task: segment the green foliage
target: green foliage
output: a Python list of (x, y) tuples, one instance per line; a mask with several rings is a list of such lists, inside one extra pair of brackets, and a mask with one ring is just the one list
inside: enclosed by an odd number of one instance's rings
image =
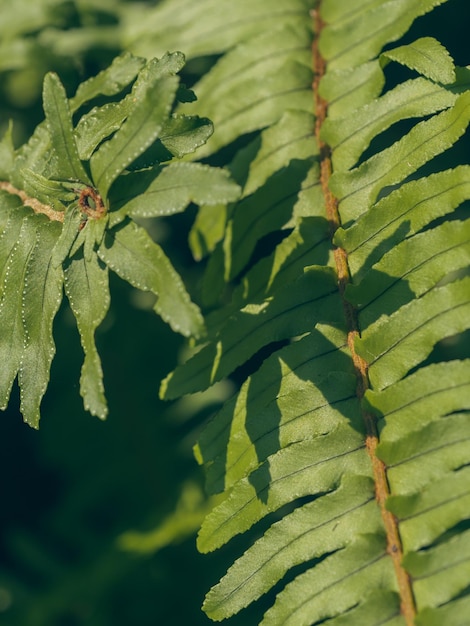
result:
[[(173, 116), (174, 101), (183, 95), (177, 74), (183, 64), (182, 54), (175, 53), (147, 63), (130, 55), (121, 56), (107, 69), (81, 86), (70, 102), (57, 75), (47, 74), (44, 81), (44, 98), (45, 125), (40, 125), (28, 143), (11, 153), (1, 193), (4, 249), (2, 258), (4, 270), (1, 307), (4, 323), (12, 325), (2, 353), (4, 364), (0, 393), (2, 408), (6, 407), (13, 381), (17, 374), (21, 393), (21, 409), (25, 420), (34, 427), (39, 423), (39, 406), (47, 385), (54, 348), (52, 324), (62, 298), (62, 283), (76, 319), (85, 355), (80, 381), (85, 408), (103, 419), (107, 413), (100, 360), (93, 336), (109, 309), (108, 267), (140, 290), (152, 292), (157, 298), (154, 310), (176, 330), (184, 335), (199, 336), (203, 331), (203, 322), (198, 307), (192, 303), (181, 279), (160, 247), (134, 219), (139, 216), (166, 215), (182, 211), (194, 198), (211, 205), (236, 198), (237, 188), (222, 170), (183, 163), (180, 170), (170, 167), (174, 152), (179, 157), (195, 150), (213, 129), (208, 121), (194, 117)], [(11, 195), (22, 198), (26, 213), (11, 205)], [(119, 184), (134, 191), (128, 203), (119, 190)], [(129, 168), (143, 155), (147, 163), (130, 172)], [(12, 151), (8, 133), (3, 140), (3, 152)], [(102, 95), (113, 99), (101, 105), (93, 105)], [(72, 114), (77, 112), (79, 122), (74, 126)]]
[[(418, 620), (427, 623), (444, 610), (451, 623), (465, 624), (466, 616), (459, 595), (468, 589), (468, 563), (450, 555), (467, 545), (465, 479), (470, 452), (468, 443), (451, 434), (465, 422), (468, 405), (468, 359), (448, 361), (436, 352), (437, 346), (460, 337), (461, 357), (469, 319), (468, 222), (456, 208), (469, 198), (467, 165), (447, 169), (436, 157), (451, 149), (466, 131), (470, 119), (466, 71), (455, 67), (447, 50), (433, 37), (420, 37), (405, 44), (393, 46), (418, 17), (441, 2), (322, 3), (319, 48), (328, 69), (318, 89), (330, 106), (320, 137), (330, 147), (333, 172), (328, 185), (337, 199), (341, 223), (332, 240), (327, 223), (330, 199), (322, 196), (319, 164), (322, 154), (312, 138), (314, 103), (312, 94), (310, 2), (295, 3), (296, 25), (284, 23), (283, 5), (252, 34), (251, 27), (265, 3), (251, 3), (246, 31), (209, 50), (223, 55), (195, 87), (198, 112), (208, 112), (216, 131), (199, 154), (215, 155), (223, 148), (233, 156), (228, 166), (243, 188), (241, 201), (228, 209), (225, 233), (216, 241), (208, 239), (205, 249), (213, 251), (206, 270), (206, 303), (214, 307), (213, 283), (217, 279), (222, 297), (207, 319), (211, 339), (164, 380), (161, 391), (164, 398), (200, 391), (249, 362), (248, 376), (235, 396), (215, 416), (199, 439), (195, 455), (206, 467), (208, 492), (224, 494), (222, 501), (205, 519), (198, 537), (199, 550), (208, 553), (251, 529), (254, 537), (260, 535), (207, 596), (204, 608), (214, 620), (230, 617), (274, 588), (276, 595), (261, 624), (376, 624), (378, 619), (398, 625), (411, 618), (400, 614), (400, 592), (380, 510), (374, 499), (374, 473), (364, 440), (371, 435), (367, 414), (375, 415), (379, 432), (378, 457), (385, 465), (391, 493), (386, 505), (396, 518), (404, 555), (403, 564), (411, 577)], [(347, 336), (354, 328), (338, 287), (335, 245), (346, 251), (350, 274), (344, 298), (356, 307), (359, 332), (353, 351), (366, 362), (370, 388), (361, 400)], [(227, 6), (227, 17), (215, 15), (204, 23), (216, 31), (222, 19), (228, 31), (236, 21)], [(187, 4), (168, 1), (154, 11), (165, 21), (166, 9)], [(394, 85), (384, 72), (399, 65), (404, 68)], [(277, 231), (282, 241), (270, 245), (268, 235)], [(240, 149), (232, 142), (244, 135), (250, 138)], [(190, 40), (193, 21), (180, 25)], [(265, 248), (256, 246), (265, 237)]]
[[(1, 327), (0, 397), (5, 408), (14, 379), (18, 376), (23, 416), (36, 426), (54, 352), (52, 328), (64, 288), (77, 324), (85, 357), (79, 384), (86, 409), (103, 418), (107, 410), (95, 335), (110, 306), (109, 269), (137, 289), (157, 296), (151, 307), (172, 329), (192, 339), (179, 365), (162, 381), (160, 396), (167, 401), (190, 393), (189, 412), (221, 381), (232, 378), (239, 386), (200, 433), (194, 454), (206, 473), (206, 489), (215, 499), (199, 530), (198, 550), (209, 553), (230, 542), (234, 563), (207, 595), (203, 608), (212, 619), (256, 620), (265, 625), (466, 625), (469, 605), (468, 515), (469, 303), (469, 223), (466, 212), (470, 195), (467, 130), (470, 121), (469, 68), (458, 67), (435, 33), (418, 30), (424, 15), (439, 5), (441, 18), (453, 10), (444, 0), (298, 1), (165, 0), (155, 5), (115, 3), (110, 39), (130, 50), (69, 97), (55, 73), (44, 80), (44, 121), (25, 145), (14, 151), (10, 127), (0, 146), (3, 189), (0, 193)], [(152, 238), (151, 219), (183, 212), (192, 203), (199, 207), (188, 238), (193, 257), (204, 265), (199, 298), (205, 321), (163, 249)], [(119, 544), (127, 550), (147, 553), (191, 532), (208, 509), (198, 489), (188, 483), (174, 512), (155, 531), (124, 534)], [(178, 81), (184, 71), (198, 99)], [(389, 494), (381, 482), (377, 466), (384, 468)], [(74, 49), (64, 35), (55, 46)], [(386, 521), (392, 519), (399, 546)], [(323, 74), (318, 84), (312, 71), (313, 67)]]

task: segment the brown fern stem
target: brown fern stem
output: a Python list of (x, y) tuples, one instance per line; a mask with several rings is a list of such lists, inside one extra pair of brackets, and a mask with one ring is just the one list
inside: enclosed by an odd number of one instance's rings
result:
[(0, 190), (3, 190), (11, 194), (19, 197), (25, 206), (29, 206), (36, 213), (40, 213), (44, 214), (52, 220), (63, 222), (64, 220), (64, 213), (60, 211), (56, 211), (50, 206), (42, 203), (37, 199), (29, 197), (24, 191), (13, 186), (10, 182), (4, 181), (0, 181)]
[[(387, 510), (385, 504), (390, 492), (384, 463), (376, 456), (376, 449), (379, 442), (376, 420), (371, 413), (363, 412), (366, 431), (366, 447), (371, 460), (375, 484), (376, 499), (380, 509), (387, 536), (387, 551), (393, 562), (401, 599), (401, 611), (408, 626), (413, 626), (416, 610), (410, 578), (402, 566), (403, 551), (396, 518)], [(329, 189), (329, 180), (332, 172), (331, 149), (321, 140), (321, 129), (327, 114), (327, 103), (319, 94), (320, 81), (326, 70), (326, 63), (320, 52), (318, 44), (319, 36), (324, 26), (320, 13), (320, 9), (318, 5), (313, 12), (314, 27), (313, 58), (314, 80), (313, 84), (315, 111), (315, 134), (320, 152), (320, 182), (325, 200), (327, 220), (329, 221), (332, 237), (341, 224), (338, 208), (338, 202)], [(343, 248), (335, 248), (334, 256), (338, 278), (338, 285), (342, 300), (348, 331), (348, 345), (352, 356), (357, 378), (357, 396), (361, 401), (369, 385), (368, 372), (368, 364), (355, 350), (355, 339), (359, 334), (358, 316), (354, 308), (344, 297), (344, 291), (351, 278), (349, 269), (347, 253)]]

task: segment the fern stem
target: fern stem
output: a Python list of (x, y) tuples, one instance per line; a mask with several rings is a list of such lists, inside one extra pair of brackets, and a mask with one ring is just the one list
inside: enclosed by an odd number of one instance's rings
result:
[(64, 222), (64, 216), (63, 212), (54, 210), (51, 206), (42, 203), (38, 200), (30, 197), (22, 190), (15, 187), (10, 183), (6, 181), (0, 181), (0, 190), (3, 190), (13, 195), (17, 195), (22, 201), (24, 206), (28, 206), (36, 213), (41, 213), (46, 215), (50, 220)]
[[(366, 429), (366, 447), (371, 460), (374, 478), (376, 497), (384, 524), (387, 538), (387, 551), (393, 562), (401, 600), (401, 611), (408, 626), (413, 626), (416, 613), (416, 607), (409, 575), (402, 566), (403, 550), (396, 518), (386, 509), (386, 501), (390, 493), (385, 464), (376, 456), (376, 449), (379, 442), (376, 419), (371, 413), (363, 411), (363, 415)], [(326, 62), (320, 52), (318, 43), (321, 32), (325, 25), (320, 14), (321, 0), (312, 14), (314, 25), (314, 39), (312, 48), (314, 77), (313, 87), (315, 111), (315, 135), (320, 151), (320, 182), (325, 202), (327, 219), (329, 223), (332, 237), (341, 224), (337, 200), (330, 191), (329, 182), (332, 172), (331, 149), (321, 138), (321, 129), (327, 115), (328, 104), (319, 94), (319, 84), (326, 71)], [(368, 363), (355, 351), (355, 340), (360, 334), (356, 309), (344, 298), (344, 291), (351, 278), (346, 250), (337, 246), (334, 250), (334, 257), (338, 279), (338, 286), (342, 301), (348, 332), (348, 343), (357, 377), (356, 393), (360, 402), (365, 392), (369, 388)]]

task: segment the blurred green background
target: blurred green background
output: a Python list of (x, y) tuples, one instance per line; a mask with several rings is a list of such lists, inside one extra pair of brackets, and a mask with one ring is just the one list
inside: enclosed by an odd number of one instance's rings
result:
[[(89, 626), (206, 625), (211, 623), (200, 610), (204, 594), (224, 574), (224, 564), (234, 559), (244, 540), (213, 555), (198, 555), (194, 535), (206, 507), (202, 473), (191, 456), (198, 429), (230, 392), (230, 385), (221, 385), (208, 399), (163, 403), (158, 400), (159, 381), (175, 366), (183, 343), (152, 311), (152, 302), (112, 275), (111, 286), (113, 297), (110, 313), (96, 335), (102, 358), (110, 416), (105, 423), (84, 413), (78, 387), (82, 355), (74, 320), (65, 303), (59, 312), (54, 329), (58, 351), (52, 367), (51, 383), (43, 403), (41, 429), (35, 432), (23, 424), (18, 408), (18, 389), (14, 390), (10, 407), (0, 417), (0, 474), (1, 478), (0, 535), (0, 626)], [(45, 71), (57, 70), (70, 95), (82, 81), (108, 65), (124, 48), (132, 48), (132, 24), (138, 24), (143, 6), (156, 6), (158, 2), (128, 2), (121, 0), (0, 0), (0, 133), (13, 118), (16, 146), (26, 140), (43, 116), (41, 101), (42, 81)], [(422, 20), (406, 35), (405, 42), (425, 34), (438, 36), (460, 64), (468, 64), (468, 48), (465, 44), (470, 8), (463, 0), (453, 0)], [(201, 269), (192, 262), (186, 239), (194, 214), (190, 209), (186, 214), (155, 223), (154, 234), (182, 274), (190, 291), (196, 294)], [(191, 86), (206, 66), (206, 59), (195, 60), (190, 63), (183, 78)], [(229, 622), (247, 626), (257, 623), (262, 606)], [(459, 143), (455, 150), (468, 149), (468, 144)], [(150, 50), (152, 38), (149, 31), (146, 45)], [(184, 41), (175, 47), (184, 50)]]

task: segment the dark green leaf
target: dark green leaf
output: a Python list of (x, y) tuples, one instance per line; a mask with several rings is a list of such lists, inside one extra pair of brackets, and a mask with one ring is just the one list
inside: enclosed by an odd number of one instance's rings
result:
[(101, 261), (94, 255), (87, 259), (79, 252), (64, 266), (65, 280), (65, 290), (76, 320), (85, 357), (81, 372), (80, 383), (80, 391), (84, 401), (85, 409), (102, 419), (106, 417), (108, 409), (104, 395), (103, 378), (101, 363), (95, 344), (95, 331), (103, 320), (108, 310), (110, 301), (107, 269)]

